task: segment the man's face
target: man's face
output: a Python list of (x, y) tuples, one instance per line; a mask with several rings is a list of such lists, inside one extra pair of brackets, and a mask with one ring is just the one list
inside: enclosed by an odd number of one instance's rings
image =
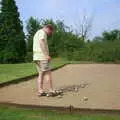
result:
[(53, 31), (52, 29), (51, 31), (48, 27), (47, 29), (47, 35), (50, 36), (52, 35)]

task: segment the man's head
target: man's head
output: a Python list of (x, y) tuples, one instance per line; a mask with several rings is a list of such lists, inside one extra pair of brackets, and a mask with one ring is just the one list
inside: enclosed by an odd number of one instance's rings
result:
[(52, 35), (53, 31), (53, 26), (50, 24), (48, 24), (43, 27), (43, 28), (45, 32), (46, 32), (48, 36)]

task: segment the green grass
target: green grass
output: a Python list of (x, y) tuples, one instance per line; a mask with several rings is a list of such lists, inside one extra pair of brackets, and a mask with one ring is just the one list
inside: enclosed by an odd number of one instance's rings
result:
[[(37, 74), (36, 68), (34, 63), (24, 63), (20, 64), (0, 64), (0, 83), (2, 83), (13, 80), (15, 79), (24, 77), (35, 74), (36, 72)], [(51, 67), (54, 68), (55, 68), (64, 64), (68, 62), (64, 59), (60, 58), (54, 58), (51, 63)]]
[(106, 114), (108, 115), (102, 114), (77, 114), (58, 112), (45, 110), (35, 109), (30, 109), (20, 108), (8, 106), (2, 105), (0, 107), (0, 120), (120, 120), (120, 116), (118, 115), (110, 115)]

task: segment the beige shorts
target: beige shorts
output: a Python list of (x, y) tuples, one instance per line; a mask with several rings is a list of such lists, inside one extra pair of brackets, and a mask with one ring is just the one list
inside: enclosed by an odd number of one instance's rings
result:
[(50, 66), (50, 62), (47, 60), (42, 60), (40, 61), (35, 61), (36, 67), (38, 72), (41, 72), (42, 70), (42, 72), (51, 70)]

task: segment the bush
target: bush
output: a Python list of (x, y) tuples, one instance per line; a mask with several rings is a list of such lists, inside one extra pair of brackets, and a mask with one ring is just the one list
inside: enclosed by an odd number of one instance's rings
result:
[(33, 52), (27, 52), (27, 54), (25, 58), (25, 61), (28, 62), (32, 62), (33, 60)]
[(3, 63), (4, 53), (2, 50), (0, 53), (0, 63)]
[(87, 43), (84, 47), (77, 50), (75, 50), (72, 52), (67, 52), (66, 56), (68, 60), (84, 61), (88, 61), (103, 62), (112, 62), (119, 63), (120, 61), (120, 41), (118, 40), (114, 41), (100, 42), (95, 42)]

